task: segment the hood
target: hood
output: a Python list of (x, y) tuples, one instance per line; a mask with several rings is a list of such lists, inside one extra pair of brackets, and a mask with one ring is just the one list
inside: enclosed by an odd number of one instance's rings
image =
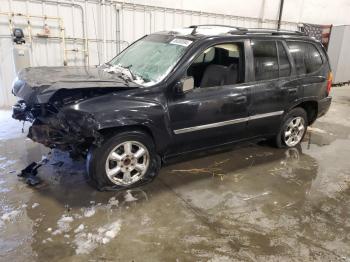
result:
[(40, 67), (26, 68), (20, 72), (13, 86), (13, 94), (29, 103), (46, 103), (51, 98), (53, 94), (59, 90), (66, 89), (66, 90), (75, 89), (98, 88), (106, 88), (114, 90), (137, 88), (141, 86), (133, 82), (127, 77), (119, 73), (109, 73), (98, 67), (67, 67)]

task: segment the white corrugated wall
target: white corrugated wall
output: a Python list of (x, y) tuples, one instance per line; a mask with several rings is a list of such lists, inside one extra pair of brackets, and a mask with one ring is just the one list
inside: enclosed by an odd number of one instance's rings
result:
[[(10, 28), (19, 27), (23, 29), (26, 37), (26, 42), (31, 54), (32, 66), (59, 66), (64, 64), (71, 65), (94, 65), (108, 61), (129, 44), (144, 35), (152, 32), (196, 24), (222, 24), (247, 27), (257, 27), (276, 28), (276, 21), (272, 20), (244, 17), (189, 10), (177, 9), (140, 4), (103, 0), (99, 1), (87, 0), (66, 1), (18, 0), (0, 0), (0, 107), (11, 106), (16, 100), (10, 92), (12, 83), (16, 75), (14, 69), (12, 54), (12, 41), (10, 35)], [(297, 23), (284, 22), (281, 28), (297, 30)], [(51, 32), (48, 37), (42, 37), (45, 23)]]

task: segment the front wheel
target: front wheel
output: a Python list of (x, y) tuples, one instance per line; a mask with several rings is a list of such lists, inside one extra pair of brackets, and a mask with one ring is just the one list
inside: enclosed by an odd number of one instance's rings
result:
[(140, 131), (128, 131), (119, 133), (110, 138), (105, 140), (100, 147), (94, 147), (90, 149), (87, 159), (87, 168), (88, 176), (93, 185), (100, 190), (106, 190), (121, 189), (133, 187), (143, 184), (150, 181), (156, 176), (160, 166), (160, 160), (158, 155), (156, 154), (152, 138), (148, 135)]
[(294, 108), (284, 116), (282, 125), (276, 138), (276, 144), (278, 148), (286, 147), (291, 148), (289, 147), (294, 147), (300, 143), (304, 137), (306, 133), (308, 120), (307, 119), (307, 114), (303, 108)]

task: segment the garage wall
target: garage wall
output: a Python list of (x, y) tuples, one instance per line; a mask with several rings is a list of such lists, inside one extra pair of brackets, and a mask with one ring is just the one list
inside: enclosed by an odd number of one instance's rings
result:
[[(151, 32), (196, 24), (224, 24), (248, 27), (260, 27), (275, 28), (279, 5), (279, 0), (245, 0), (244, 2), (236, 0), (218, 0), (214, 1), (192, 0), (136, 0), (128, 2), (100, 0), (73, 0), (69, 1), (61, 0), (0, 0), (0, 107), (8, 106), (14, 103), (15, 99), (10, 92), (12, 82), (16, 75), (14, 68), (12, 52), (13, 46), (10, 35), (10, 26), (23, 28), (26, 38), (26, 44), (29, 50), (32, 66), (84, 65), (93, 65), (105, 62), (136, 39)], [(335, 1), (317, 0), (285, 0), (285, 4), (282, 28), (296, 30), (298, 21), (318, 23), (344, 23), (349, 18), (345, 15), (350, 9), (350, 1), (342, 0)], [(45, 23), (50, 32), (48, 37), (43, 37)], [(8, 13), (15, 14), (8, 17)]]
[[(277, 19), (280, 0), (214, 0), (179, 0), (175, 1), (171, 0), (134, 0), (131, 2), (142, 4), (149, 4), (193, 10), (198, 10), (217, 13), (238, 15), (240, 16), (260, 18), (264, 17), (270, 19)], [(350, 7), (350, 0), (284, 0), (283, 20), (294, 22), (303, 22), (321, 24), (333, 24), (337, 25), (342, 24), (350, 24), (350, 19), (349, 15)]]

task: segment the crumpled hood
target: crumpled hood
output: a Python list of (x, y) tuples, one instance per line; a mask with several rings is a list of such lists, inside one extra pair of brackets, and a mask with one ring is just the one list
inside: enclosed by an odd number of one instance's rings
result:
[(103, 70), (103, 68), (91, 67), (73, 67), (68, 66), (64, 67), (40, 67), (26, 68), (20, 72), (17, 79), (14, 83), (13, 90), (13, 94), (30, 103), (46, 103), (55, 92), (59, 90), (66, 89), (104, 88), (127, 89), (135, 88), (140, 86), (131, 81), (120, 73), (109, 73)]

